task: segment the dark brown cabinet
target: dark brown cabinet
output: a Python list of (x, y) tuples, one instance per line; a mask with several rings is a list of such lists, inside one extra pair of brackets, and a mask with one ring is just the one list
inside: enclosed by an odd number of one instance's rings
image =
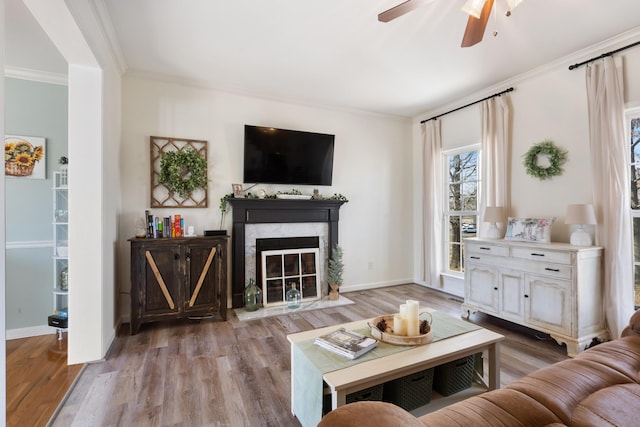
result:
[(201, 316), (216, 313), (226, 321), (227, 289), (226, 269), (227, 265), (227, 236), (217, 237), (201, 237), (154, 239), (131, 239), (131, 334), (135, 334), (143, 323), (189, 316)]

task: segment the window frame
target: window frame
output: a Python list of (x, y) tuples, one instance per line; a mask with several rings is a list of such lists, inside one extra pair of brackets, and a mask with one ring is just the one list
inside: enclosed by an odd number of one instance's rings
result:
[[(631, 205), (631, 198), (629, 202), (633, 247), (632, 271), (633, 275), (634, 291), (634, 308), (637, 310), (640, 306), (640, 296), (636, 295), (640, 293), (640, 278), (636, 272), (640, 270), (640, 247), (636, 247), (636, 242), (640, 242), (640, 230), (637, 231), (633, 228), (637, 221), (640, 221), (640, 200), (638, 203), (638, 208), (634, 209)], [(640, 119), (640, 106), (634, 108), (630, 108), (625, 111), (625, 142), (631, 144), (631, 123), (632, 119)], [(631, 171), (634, 166), (640, 172), (640, 152), (636, 161), (634, 160), (633, 151), (630, 151), (630, 163), (628, 166), (630, 169), (630, 186), (632, 186), (634, 181)], [(631, 150), (631, 146), (627, 146), (627, 149)], [(639, 236), (636, 240), (636, 232)]]
[[(464, 252), (463, 239), (465, 238), (478, 236), (479, 221), (480, 217), (482, 172), (481, 169), (481, 145), (478, 141), (477, 143), (441, 151), (442, 161), (443, 180), (442, 203), (443, 208), (442, 215), (443, 222), (442, 233), (442, 270), (444, 274), (460, 277), (464, 277)], [(473, 151), (477, 152), (476, 165), (476, 210), (468, 210), (454, 211), (450, 210), (449, 197), (449, 188), (450, 184), (449, 177), (449, 161), (452, 156)], [(476, 233), (463, 236), (462, 227), (462, 222), (460, 225), (460, 240), (457, 242), (451, 242), (449, 229), (451, 216), (468, 217), (475, 217)], [(451, 249), (452, 245), (459, 245), (460, 266), (460, 270), (452, 270), (450, 265)]]

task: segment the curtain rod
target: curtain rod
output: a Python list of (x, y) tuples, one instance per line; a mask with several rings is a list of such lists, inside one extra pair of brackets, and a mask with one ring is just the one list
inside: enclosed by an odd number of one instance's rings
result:
[(639, 41), (623, 47), (603, 54), (597, 57), (594, 57), (585, 61), (569, 66), (569, 70), (573, 70), (580, 67), (581, 66), (602, 58), (606, 57), (635, 46), (640, 45), (640, 41)]
[(513, 91), (514, 90), (513, 86), (503, 91), (492, 95), (491, 95), (479, 100), (470, 103), (465, 105), (446, 112), (421, 121), (421, 124), (428, 122), (428, 121), (437, 119), (443, 116), (457, 111), (473, 105), (502, 95), (503, 94)]

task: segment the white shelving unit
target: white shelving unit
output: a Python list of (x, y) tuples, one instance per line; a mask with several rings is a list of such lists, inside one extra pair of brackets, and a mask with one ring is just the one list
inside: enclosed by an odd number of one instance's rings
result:
[(56, 328), (58, 335), (58, 339), (62, 339), (62, 332), (67, 329), (68, 321), (68, 227), (68, 194), (67, 171), (54, 171), (54, 184), (52, 189), (53, 195), (53, 254), (52, 258), (53, 262), (53, 315), (49, 316), (48, 321), (49, 326)]

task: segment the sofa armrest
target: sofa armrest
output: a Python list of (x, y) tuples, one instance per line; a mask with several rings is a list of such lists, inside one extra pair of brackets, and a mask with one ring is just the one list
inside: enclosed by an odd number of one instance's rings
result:
[(640, 309), (634, 313), (630, 319), (629, 325), (622, 331), (621, 336), (622, 337), (636, 335), (640, 335)]

